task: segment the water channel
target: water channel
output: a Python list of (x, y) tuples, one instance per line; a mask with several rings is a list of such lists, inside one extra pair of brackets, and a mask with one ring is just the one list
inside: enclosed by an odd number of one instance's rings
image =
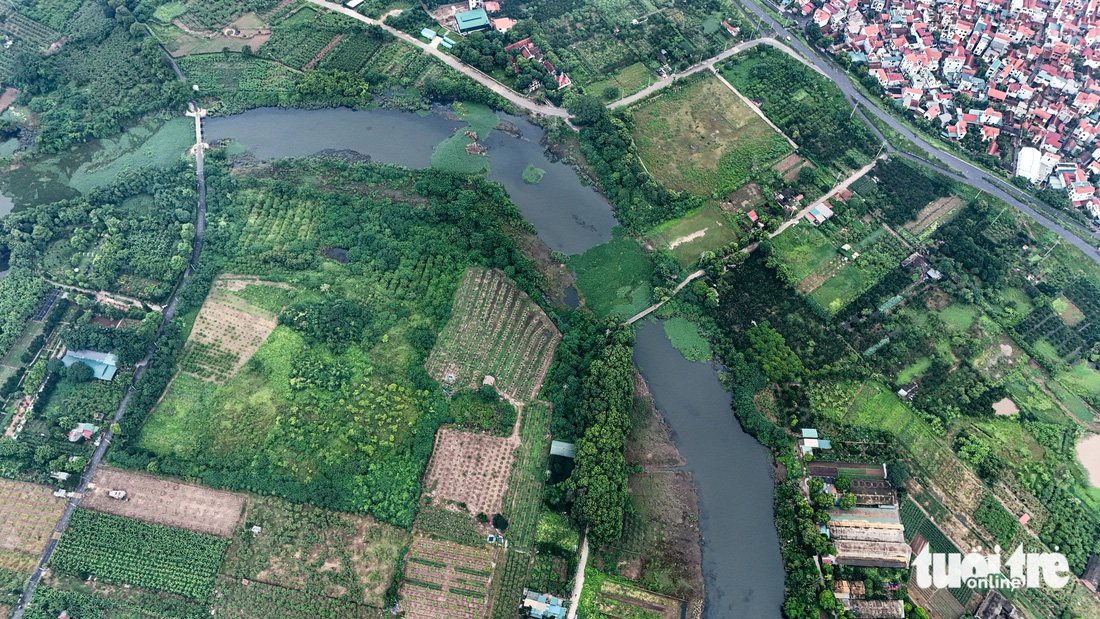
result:
[(773, 515), (774, 486), (768, 454), (765, 448), (743, 431), (731, 412), (731, 397), (719, 381), (716, 368), (712, 364), (688, 361), (672, 346), (659, 322), (647, 321), (637, 329), (634, 359), (646, 380), (657, 407), (672, 428), (675, 445), (688, 463), (684, 468), (692, 474), (698, 492), (700, 527), (704, 540), (702, 557), (706, 591), (705, 617), (709, 619), (780, 619), (784, 588), (784, 573)]
[[(229, 117), (211, 118), (204, 121), (205, 139), (209, 141), (232, 138), (260, 160), (311, 155), (325, 149), (352, 150), (371, 157), (375, 161), (398, 164), (413, 168), (429, 167), (433, 149), (466, 123), (444, 115), (445, 108), (426, 115), (379, 109), (362, 111), (340, 108), (313, 110), (262, 108)], [(549, 159), (540, 143), (544, 130), (521, 117), (497, 114), (503, 119), (518, 127), (523, 135), (517, 138), (495, 129), (480, 142), (488, 147), (490, 169), (488, 178), (502, 183), (525, 218), (534, 225), (543, 241), (553, 250), (568, 254), (579, 253), (611, 239), (611, 231), (617, 224), (609, 203), (593, 188), (584, 186), (575, 172), (569, 165)], [(520, 175), (529, 164), (546, 171), (539, 184), (525, 184)]]

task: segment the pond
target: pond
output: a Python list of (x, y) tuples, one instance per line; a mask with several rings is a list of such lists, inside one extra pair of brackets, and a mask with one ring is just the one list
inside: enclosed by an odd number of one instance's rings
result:
[[(446, 107), (425, 115), (381, 109), (363, 111), (340, 108), (314, 110), (259, 108), (234, 116), (208, 118), (204, 123), (205, 140), (209, 142), (231, 138), (261, 160), (312, 155), (324, 150), (351, 150), (370, 156), (372, 160), (415, 168), (429, 167), (433, 149), (466, 123), (448, 116)], [(502, 183), (525, 218), (535, 226), (541, 239), (553, 250), (568, 254), (580, 253), (611, 238), (611, 231), (617, 224), (609, 204), (597, 191), (582, 184), (577, 174), (568, 164), (550, 160), (540, 142), (544, 133), (541, 128), (520, 117), (498, 114), (501, 118), (519, 128), (520, 138), (496, 129), (479, 141), (487, 147), (490, 167), (488, 178)], [(522, 171), (532, 165), (546, 172), (537, 184), (524, 183)]]
[(638, 328), (634, 359), (647, 382), (656, 405), (672, 429), (674, 443), (688, 464), (683, 468), (691, 473), (698, 491), (700, 527), (703, 538), (703, 571), (706, 584), (705, 618), (781, 619), (785, 577), (773, 512), (774, 485), (768, 451), (743, 431), (731, 411), (731, 396), (721, 385), (714, 364), (687, 361), (671, 344), (661, 324), (649, 320)]

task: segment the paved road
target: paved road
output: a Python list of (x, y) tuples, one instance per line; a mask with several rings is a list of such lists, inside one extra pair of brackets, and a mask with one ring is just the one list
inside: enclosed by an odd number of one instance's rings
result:
[(667, 76), (636, 93), (611, 103), (607, 107), (611, 109), (631, 104), (648, 96), (671, 84), (677, 79), (688, 76), (703, 70), (712, 70), (716, 63), (720, 62), (740, 52), (762, 44), (768, 44), (787, 53), (807, 66), (824, 75), (824, 72), (778, 40), (771, 37), (763, 37), (743, 42), (722, 52), (715, 56), (694, 65), (684, 70)]
[(584, 574), (588, 558), (589, 550), (586, 533), (582, 538), (580, 553), (580, 557), (575, 578), (575, 585), (570, 600), (570, 604), (567, 613), (567, 619), (575, 619), (579, 605), (580, 598), (584, 583)]
[(460, 73), (480, 83), (517, 106), (538, 114), (568, 119), (569, 115), (566, 110), (552, 105), (537, 103), (517, 93), (486, 74), (461, 62), (456, 58), (417, 38), (377, 20), (370, 18), (340, 4), (321, 0), (308, 0), (314, 4), (369, 24), (378, 25), (398, 38), (425, 51)]
[[(79, 505), (90, 481), (94, 476), (113, 437), (113, 433), (109, 427), (101, 436), (73, 495), (69, 500), (51, 538), (47, 544), (38, 564), (19, 600), (11, 619), (20, 619), (37, 586), (62, 534), (66, 528), (73, 512)], [(187, 279), (192, 276), (202, 248), (202, 236), (205, 229), (205, 184), (203, 168), (204, 151), (201, 139), (201, 118), (204, 112), (197, 108), (196, 102), (190, 102), (188, 115), (195, 115), (197, 144), (195, 150), (198, 197), (197, 201), (196, 232), (191, 260), (171, 301), (163, 310), (163, 320), (156, 334), (157, 340), (172, 319), (178, 305), (178, 295)], [(117, 423), (124, 417), (129, 400), (156, 350), (155, 342), (142, 361), (138, 363), (129, 388), (111, 420), (112, 424)], [(182, 81), (184, 77), (175, 62), (168, 56), (178, 78)]]
[[(1053, 215), (1050, 210), (1014, 187), (998, 182), (991, 182), (987, 173), (924, 139), (902, 122), (879, 108), (856, 87), (848, 76), (823, 53), (811, 47), (796, 37), (786, 43), (815, 65), (819, 72), (833, 80), (851, 103), (863, 103), (869, 112), (922, 148), (938, 157), (951, 169), (962, 172), (968, 184), (1003, 200), (1027, 214), (1096, 261), (1100, 263), (1100, 254), (1097, 250), (1098, 243), (1089, 243), (1067, 230), (1064, 226), (1083, 228), (1070, 222), (1055, 222), (1045, 214), (1037, 211), (1035, 207)], [(787, 30), (752, 0), (747, 0), (740, 3), (761, 22), (766, 23), (781, 37), (790, 36)], [(899, 153), (906, 158), (935, 166), (935, 162), (928, 162), (907, 153)], [(1085, 230), (1093, 238), (1100, 239), (1100, 234)]]
[[(669, 296), (670, 299), (676, 295), (682, 288), (695, 279), (705, 275), (705, 271), (700, 269), (687, 276), (682, 282), (677, 285)], [(627, 320), (625, 324), (631, 324), (643, 318), (663, 305), (668, 299), (667, 299), (649, 307)]]

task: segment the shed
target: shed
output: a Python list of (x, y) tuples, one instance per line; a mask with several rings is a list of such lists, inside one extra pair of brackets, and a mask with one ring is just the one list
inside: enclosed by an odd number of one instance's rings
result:
[(109, 381), (113, 379), (116, 373), (118, 360), (115, 354), (105, 353), (89, 350), (81, 350), (79, 351), (67, 351), (62, 358), (62, 362), (65, 367), (70, 367), (73, 363), (82, 362), (88, 365), (93, 371), (93, 376), (98, 379)]
[(79, 423), (68, 433), (67, 437), (69, 442), (76, 442), (82, 439), (90, 439), (99, 429), (99, 427), (89, 423)]
[(808, 429), (804, 428), (800, 430), (802, 438), (809, 439), (815, 439), (819, 438), (818, 431), (815, 429)]
[(559, 456), (569, 458), (574, 458), (575, 452), (575, 445), (572, 443), (568, 443), (554, 440), (551, 445), (550, 454), (555, 456)]
[(904, 603), (900, 600), (876, 600), (854, 599), (850, 601), (852, 614), (858, 619), (901, 619), (905, 616), (904, 609)]
[(1091, 585), (1094, 590), (1100, 585), (1100, 557), (1093, 553), (1089, 558), (1084, 572), (1081, 579)]
[(348, 8), (352, 8), (352, 9), (356, 8), (366, 0), (348, 0), (345, 4)]
[(429, 40), (433, 40), (437, 35), (434, 30), (428, 28), (424, 28), (421, 32), (421, 36)]
[(490, 21), (487, 12), (483, 9), (476, 9), (474, 10), (457, 13), (454, 16), (456, 23), (456, 28), (459, 33), (464, 34), (475, 31), (486, 29), (490, 27)]

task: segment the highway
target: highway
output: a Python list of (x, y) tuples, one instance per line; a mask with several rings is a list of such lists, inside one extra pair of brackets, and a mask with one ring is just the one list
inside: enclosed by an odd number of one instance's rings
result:
[[(847, 75), (823, 53), (794, 37), (753, 0), (743, 0), (741, 6), (762, 22), (767, 24), (782, 38), (791, 37), (781, 47), (788, 45), (816, 66), (818, 71), (833, 81), (852, 104), (862, 103), (870, 113), (921, 148), (938, 157), (949, 167), (963, 174), (967, 183), (1008, 203), (1027, 214), (1096, 261), (1100, 262), (1099, 242), (1088, 243), (1063, 227), (1072, 226), (1084, 231), (1081, 226), (1070, 222), (1056, 222), (1046, 214), (1038, 212), (1037, 208), (1052, 212), (1032, 198), (1015, 188), (998, 182), (991, 182), (986, 171), (982, 170), (929, 142), (915, 132), (904, 123), (879, 108), (860, 91)], [(942, 167), (909, 154), (897, 152), (903, 157), (935, 167)], [(1100, 240), (1100, 234), (1084, 230), (1092, 238)]]

